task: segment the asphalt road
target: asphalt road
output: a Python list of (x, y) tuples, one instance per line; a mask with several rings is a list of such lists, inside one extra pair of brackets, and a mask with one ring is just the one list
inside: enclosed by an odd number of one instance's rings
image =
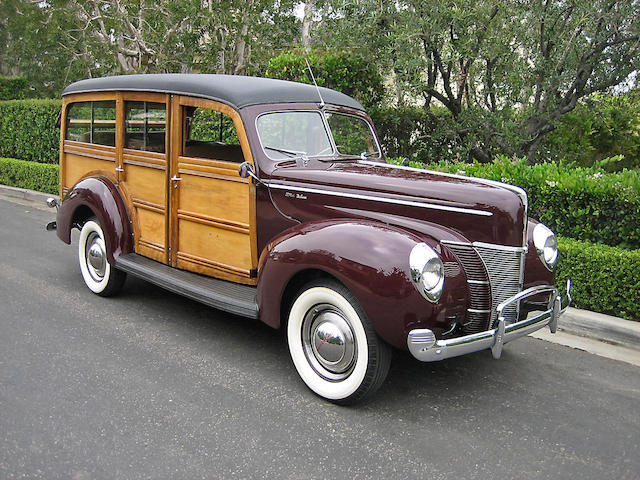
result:
[(405, 354), (396, 353), (388, 381), (371, 401), (355, 407), (338, 407), (315, 397), (299, 380), (289, 360), (282, 335), (261, 324), (225, 314), (184, 299), (130, 277), (121, 296), (106, 300), (93, 294), (83, 284), (77, 266), (75, 244), (69, 248), (42, 227), (54, 214), (0, 199), (0, 479), (37, 479), (150, 478), (159, 479), (234, 478), (519, 479), (556, 478), (633, 480), (640, 477), (640, 368), (531, 338), (508, 344), (500, 361), (493, 360), (489, 351), (434, 364), (421, 364)]

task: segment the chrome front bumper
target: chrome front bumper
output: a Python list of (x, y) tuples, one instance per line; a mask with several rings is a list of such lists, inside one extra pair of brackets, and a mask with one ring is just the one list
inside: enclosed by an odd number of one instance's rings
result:
[[(562, 299), (555, 286), (547, 285), (533, 287), (525, 290), (509, 298), (498, 305), (497, 310), (498, 316), (497, 327), (487, 331), (461, 337), (444, 340), (437, 340), (433, 332), (428, 329), (415, 329), (408, 333), (407, 342), (409, 350), (416, 359), (427, 362), (437, 361), (486, 349), (491, 349), (494, 358), (500, 358), (504, 344), (533, 332), (547, 325), (552, 333), (556, 332), (559, 317), (568, 306), (571, 300), (570, 294), (571, 284), (568, 280), (567, 285), (567, 305), (562, 306)], [(511, 304), (544, 293), (550, 293), (550, 299), (547, 310), (534, 316), (518, 322), (507, 324), (503, 314), (505, 308)]]

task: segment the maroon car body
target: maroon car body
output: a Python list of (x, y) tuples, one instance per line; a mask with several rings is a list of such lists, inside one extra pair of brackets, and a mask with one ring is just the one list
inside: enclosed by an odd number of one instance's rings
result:
[[(254, 100), (243, 102), (241, 94), (228, 93), (243, 86), (243, 76), (235, 88), (220, 76), (145, 76), (90, 80), (71, 85), (64, 94), (147, 91), (214, 99), (229, 106), (239, 115), (247, 137), (243, 158), (252, 157), (250, 165), (243, 165), (241, 177), (251, 177), (255, 206), (255, 249), (260, 257), (247, 288), (255, 307), (236, 308), (232, 294), (210, 305), (258, 318), (276, 329), (288, 323), (305, 286), (324, 281), (350, 292), (348, 299), (364, 320), (366, 336), (369, 323), (382, 343), (409, 350), (419, 360), (433, 361), (490, 347), (497, 358), (505, 342), (548, 324), (553, 329), (563, 306), (554, 283), (553, 262), (545, 262), (545, 255), (553, 256), (554, 238), (547, 233), (539, 246), (538, 223), (527, 217), (527, 194), (520, 188), (491, 181), (388, 164), (375, 144), (372, 155), (343, 155), (333, 136), (331, 155), (285, 155), (276, 159), (269, 155), (256, 120), (271, 112), (319, 112), (326, 126), (329, 115), (344, 115), (365, 121), (376, 135), (370, 118), (355, 100), (329, 90), (264, 79), (252, 79)], [(147, 277), (142, 267), (137, 271), (124, 260), (136, 254), (131, 207), (115, 173), (89, 171), (75, 185), (62, 191), (63, 200), (57, 216), (57, 236), (70, 244), (70, 231), (95, 216), (104, 233), (104, 258), (112, 268)], [(359, 329), (347, 314), (334, 307), (319, 315), (322, 320), (300, 320), (303, 329), (312, 329), (300, 347), (319, 379), (309, 379), (292, 350), (294, 364), (309, 387), (322, 396), (341, 403), (354, 402), (377, 387), (386, 373), (361, 381), (372, 385), (333, 392), (358, 373), (362, 345), (358, 343)], [(432, 270), (416, 271), (409, 260), (417, 246), (436, 259)], [(441, 276), (442, 285), (433, 300), (420, 291), (421, 274)], [(90, 246), (95, 252), (86, 265), (104, 267), (99, 246)], [(328, 340), (336, 357), (319, 353)], [(369, 357), (383, 358), (384, 346), (377, 354), (369, 344)], [(204, 77), (212, 83), (209, 91), (200, 79)], [(535, 310), (542, 311), (532, 319), (526, 315)], [(155, 282), (171, 289), (170, 281)], [(290, 341), (298, 334), (288, 332)], [(348, 366), (344, 357), (351, 354)]]

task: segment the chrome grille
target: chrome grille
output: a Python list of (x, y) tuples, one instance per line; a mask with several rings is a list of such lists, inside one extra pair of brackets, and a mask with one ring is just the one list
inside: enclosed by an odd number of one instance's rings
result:
[[(521, 291), (523, 287), (523, 279), (524, 253), (523, 249), (508, 247), (492, 246), (484, 245), (474, 245), (474, 248), (483, 260), (488, 274), (491, 287), (492, 302), (491, 323), (492, 327), (496, 325), (497, 317), (496, 307), (505, 300)], [(504, 312), (505, 319), (507, 323), (516, 322), (519, 311), (519, 304), (516, 303), (509, 306)]]
[[(497, 315), (496, 308), (501, 302), (521, 291), (523, 286), (524, 249), (486, 244), (467, 244), (443, 242), (456, 256), (463, 266), (467, 277), (470, 298), (466, 321), (463, 329), (465, 334), (475, 333), (494, 327), (497, 321)], [(516, 322), (519, 311), (519, 305), (515, 304), (508, 307), (504, 312), (507, 323)]]
[(471, 245), (455, 244), (447, 244), (447, 246), (455, 255), (463, 266), (467, 277), (469, 294), (469, 304), (465, 322), (462, 330), (465, 335), (476, 333), (486, 330), (489, 325), (489, 318), (491, 307), (491, 293), (489, 287), (487, 275), (485, 271), (485, 267), (480, 257)]

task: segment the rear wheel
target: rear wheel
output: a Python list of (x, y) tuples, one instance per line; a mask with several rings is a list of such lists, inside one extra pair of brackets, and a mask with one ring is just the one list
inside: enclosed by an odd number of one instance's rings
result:
[(391, 348), (378, 337), (357, 300), (347, 288), (335, 281), (326, 280), (312, 282), (303, 288), (293, 303), (288, 317), (287, 330), (288, 345), (293, 362), (299, 374), (308, 387), (317, 394), (333, 402), (341, 404), (352, 404), (375, 392), (383, 382), (388, 372), (391, 358)]
[(112, 267), (107, 260), (107, 254), (106, 245), (102, 229), (97, 219), (93, 217), (85, 222), (81, 230), (80, 234), (78, 255), (80, 268), (84, 282), (91, 291), (101, 296), (110, 296), (116, 294), (122, 287), (126, 278), (126, 273)]

